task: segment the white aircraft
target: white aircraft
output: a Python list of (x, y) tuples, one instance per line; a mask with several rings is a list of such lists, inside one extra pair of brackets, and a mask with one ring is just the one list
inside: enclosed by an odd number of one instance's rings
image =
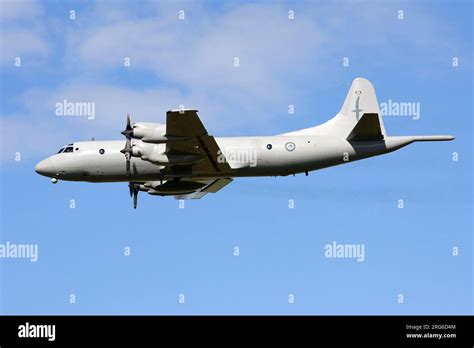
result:
[(387, 136), (373, 86), (367, 79), (356, 78), (353, 82), (342, 107), (337, 115), (321, 125), (274, 136), (234, 137), (215, 138), (207, 133), (197, 114), (197, 110), (176, 110), (167, 112), (166, 124), (138, 122), (132, 125), (128, 115), (126, 129), (121, 133), (126, 136), (125, 147), (123, 141), (98, 141), (76, 142), (63, 147), (54, 155), (38, 163), (35, 168), (37, 173), (51, 178), (52, 183), (56, 183), (60, 180), (98, 182), (128, 182), (130, 194), (133, 198), (135, 209), (139, 191), (161, 196), (172, 195), (179, 199), (198, 199), (210, 192), (215, 193), (231, 182), (234, 177), (265, 176), (283, 176), (316, 170), (391, 152), (416, 141), (444, 141), (453, 140), (454, 136), (446, 135), (418, 136)]

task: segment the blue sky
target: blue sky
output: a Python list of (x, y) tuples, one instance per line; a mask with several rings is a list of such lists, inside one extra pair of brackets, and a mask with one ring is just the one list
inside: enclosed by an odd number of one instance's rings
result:
[[(471, 314), (473, 297), (472, 120), (472, 3), (468, 1), (357, 1), (239, 2), (103, 1), (98, 2), (6, 0), (0, 4), (1, 36), (1, 210), (0, 243), (38, 244), (39, 260), (0, 258), (0, 312), (7, 314)], [(137, 120), (163, 122), (166, 110), (180, 106), (197, 109), (209, 132), (215, 135), (273, 135), (322, 123), (338, 112), (352, 79), (360, 75), (373, 81), (379, 102), (414, 102), (420, 105), (421, 117), (384, 116), (388, 135), (453, 134), (454, 142), (416, 143), (395, 153), (295, 177), (238, 179), (219, 193), (197, 201), (187, 201), (183, 210), (175, 199), (140, 195), (138, 209), (133, 211), (126, 184), (51, 183), (34, 172), (34, 164), (69, 142), (91, 139), (119, 139), (128, 111)], [(96, 119), (56, 117), (54, 104), (63, 100), (95, 102)], [(325, 258), (324, 247), (333, 242), (365, 245), (365, 261)], [(124, 67), (124, 57), (130, 57), (131, 67)], [(295, 105), (295, 114), (288, 115), (289, 104)], [(131, 247), (131, 256), (124, 256), (124, 247)], [(240, 67), (233, 67), (233, 58), (239, 57)], [(179, 294), (185, 294), (185, 304), (178, 303)], [(288, 303), (288, 294), (294, 294), (295, 303)], [(70, 294), (77, 296), (74, 305), (69, 303)], [(233, 256), (235, 246), (240, 247), (240, 256)], [(453, 247), (459, 248), (459, 256), (452, 256)], [(16, 57), (21, 58), (21, 67), (14, 66)], [(179, 11), (184, 10), (185, 20), (178, 19)], [(288, 19), (289, 10), (294, 10), (294, 20)], [(70, 20), (70, 10), (75, 10), (76, 18)], [(403, 293), (404, 303), (398, 303), (398, 295)], [(396, 207), (401, 198), (405, 208)]]

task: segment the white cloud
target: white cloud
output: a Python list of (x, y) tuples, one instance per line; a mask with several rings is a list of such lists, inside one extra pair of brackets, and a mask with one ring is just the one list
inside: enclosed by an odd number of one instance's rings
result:
[[(201, 89), (212, 90), (233, 89), (267, 99), (278, 97), (284, 90), (283, 76), (293, 73), (304, 73), (302, 63), (324, 42), (317, 27), (308, 20), (302, 19), (293, 23), (288, 20), (286, 12), (280, 7), (267, 8), (260, 5), (246, 5), (225, 14), (194, 13), (182, 22), (176, 16), (171, 16), (114, 22), (98, 28), (92, 28), (87, 31), (87, 39), (82, 42), (78, 50), (81, 59), (88, 67), (98, 69), (123, 68), (123, 57), (130, 57), (133, 66), (149, 70), (162, 78), (195, 90)], [(240, 67), (234, 67), (234, 57), (239, 59)], [(274, 93), (272, 97), (267, 94), (270, 87)]]
[(0, 48), (2, 53), (0, 56), (0, 64), (14, 66), (15, 58), (19, 57), (23, 60), (34, 56), (34, 58), (47, 56), (51, 48), (45, 36), (45, 32), (46, 24), (44, 20), (44, 14), (38, 1), (22, 0), (15, 1), (13, 0), (0, 1), (0, 23), (2, 28), (0, 32)]
[(0, 3), (0, 21), (3, 23), (14, 20), (31, 19), (38, 16), (42, 14), (42, 11), (39, 0), (2, 0)]
[(49, 46), (43, 38), (35, 33), (25, 30), (17, 29), (19, 30), (7, 30), (2, 31), (0, 35), (2, 41), (1, 45), (2, 51), (1, 60), (1, 64), (9, 65), (13, 66), (16, 57), (20, 57), (22, 60), (28, 56), (33, 55), (41, 56), (43, 57), (47, 55), (49, 51)]

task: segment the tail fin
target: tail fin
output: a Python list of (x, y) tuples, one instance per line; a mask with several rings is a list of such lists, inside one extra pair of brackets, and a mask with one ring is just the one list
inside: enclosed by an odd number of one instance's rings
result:
[(386, 133), (374, 89), (370, 81), (363, 78), (356, 78), (352, 84), (341, 109), (337, 115), (325, 123), (312, 129), (317, 133), (321, 134), (344, 137), (351, 141), (369, 141), (382, 140), (386, 137)]
[(351, 142), (381, 141), (385, 141), (387, 148), (392, 151), (416, 141), (449, 141), (455, 138), (450, 135), (410, 136), (387, 136), (381, 115), (374, 88), (369, 80), (362, 78), (355, 78), (352, 83), (343, 105), (338, 114), (331, 119), (321, 125), (296, 131), (283, 134), (284, 135), (306, 135), (335, 136), (344, 138)]

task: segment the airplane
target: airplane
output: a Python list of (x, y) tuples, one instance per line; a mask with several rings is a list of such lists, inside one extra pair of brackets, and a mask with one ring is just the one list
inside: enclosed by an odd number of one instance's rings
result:
[(139, 191), (158, 196), (173, 196), (178, 199), (200, 199), (208, 193), (216, 193), (238, 177), (285, 176), (308, 172), (388, 153), (417, 141), (449, 141), (455, 138), (450, 135), (407, 136), (388, 136), (385, 130), (374, 88), (368, 79), (356, 78), (352, 83), (341, 109), (334, 117), (321, 125), (273, 136), (231, 137), (214, 137), (208, 134), (199, 117), (196, 110), (172, 110), (167, 112), (166, 124), (143, 122), (132, 123), (128, 114), (126, 128), (122, 133), (126, 140), (77, 142), (61, 147), (58, 153), (39, 162), (35, 168), (37, 173), (51, 178), (52, 184), (60, 180), (94, 182), (128, 182), (130, 195), (136, 210)]

